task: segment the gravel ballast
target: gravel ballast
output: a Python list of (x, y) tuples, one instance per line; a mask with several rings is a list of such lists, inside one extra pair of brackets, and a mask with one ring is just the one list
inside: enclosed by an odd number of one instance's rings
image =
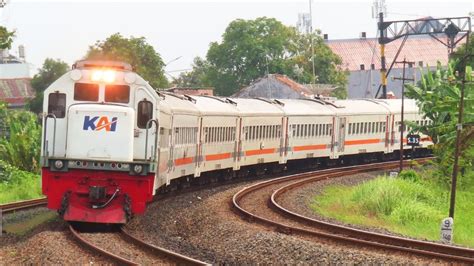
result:
[(20, 236), (5, 234), (0, 237), (0, 265), (32, 264), (36, 265), (67, 264), (71, 265), (100, 264), (110, 264), (111, 262), (79, 246), (72, 238), (67, 228), (68, 225), (64, 221), (57, 220), (42, 225), (26, 235)]
[(230, 204), (232, 196), (245, 185), (231, 185), (218, 188), (204, 190), (166, 199), (155, 203), (150, 206), (146, 215), (135, 220), (127, 226), (131, 233), (147, 241), (210, 263), (224, 264), (244, 264), (267, 263), (285, 264), (312, 263), (386, 263), (394, 264), (431, 263), (438, 261), (421, 259), (415, 256), (401, 256), (397, 254), (382, 254), (366, 248), (349, 247), (345, 245), (329, 244), (325, 241), (310, 241), (297, 237), (275, 232), (257, 224), (245, 222), (231, 210)]

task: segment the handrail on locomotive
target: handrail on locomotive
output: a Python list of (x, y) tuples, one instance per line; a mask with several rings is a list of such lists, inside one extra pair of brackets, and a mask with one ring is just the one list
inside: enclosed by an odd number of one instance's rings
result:
[(44, 122), (44, 130), (43, 139), (44, 147), (45, 145), (43, 152), (45, 166), (47, 162), (47, 160), (49, 157), (49, 143), (46, 139), (47, 135), (47, 128), (48, 118), (53, 118), (54, 120), (53, 142), (52, 156), (54, 157), (55, 155), (55, 151), (56, 131), (56, 125), (57, 119), (55, 114), (51, 113), (48, 114), (44, 116), (45, 121)]
[[(158, 142), (159, 126), (159, 121), (156, 119), (149, 119), (151, 120), (147, 121), (146, 127), (145, 146), (145, 160), (152, 161), (152, 160), (156, 159), (157, 147)], [(155, 129), (155, 144), (154, 148), (152, 145), (153, 152), (153, 156), (148, 160), (147, 156), (148, 146), (148, 131), (151, 126), (152, 123), (154, 123), (156, 128)]]

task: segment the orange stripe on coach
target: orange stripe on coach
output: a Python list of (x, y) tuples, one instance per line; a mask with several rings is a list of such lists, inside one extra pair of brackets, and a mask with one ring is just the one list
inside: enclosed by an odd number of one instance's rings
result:
[(382, 141), (379, 139), (364, 139), (360, 140), (351, 140), (345, 141), (345, 145), (352, 145), (369, 144), (374, 144), (379, 143)]
[(175, 165), (178, 166), (192, 163), (193, 162), (193, 158), (191, 157), (185, 157), (181, 158), (175, 159)]
[(231, 153), (222, 153), (220, 154), (216, 154), (206, 155), (205, 157), (206, 161), (220, 160), (227, 159), (231, 158)]
[(245, 155), (248, 156), (258, 155), (265, 154), (270, 154), (275, 152), (275, 148), (267, 148), (269, 149), (265, 149), (251, 150), (245, 151)]
[(327, 145), (323, 144), (319, 144), (317, 145), (312, 145), (300, 146), (296, 146), (292, 149), (295, 151), (300, 151), (311, 150), (315, 150), (326, 149), (327, 147)]

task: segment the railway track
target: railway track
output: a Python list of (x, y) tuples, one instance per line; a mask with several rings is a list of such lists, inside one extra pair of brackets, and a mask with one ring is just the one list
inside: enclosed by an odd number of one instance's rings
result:
[[(392, 169), (398, 167), (398, 162), (387, 162), (358, 166), (354, 166), (296, 174), (258, 183), (240, 190), (233, 196), (232, 203), (234, 210), (245, 219), (265, 225), (284, 233), (297, 235), (312, 238), (322, 238), (352, 245), (365, 246), (386, 250), (396, 251), (452, 261), (474, 264), (474, 249), (453, 246), (376, 233), (339, 225), (303, 216), (283, 207), (279, 200), (289, 191), (313, 182), (317, 182), (322, 180), (365, 172)], [(428, 159), (417, 159), (417, 162), (422, 163)]]
[[(193, 265), (210, 265), (206, 263), (186, 256), (145, 242), (135, 237), (122, 228), (120, 228), (119, 232), (101, 233), (96, 236), (91, 236), (91, 233), (80, 233), (71, 225), (69, 225), (69, 229), (75, 240), (79, 242), (82, 245), (121, 265), (157, 264), (164, 265), (162, 264), (172, 265), (176, 264)], [(113, 252), (109, 249), (102, 247), (108, 243), (110, 247), (112, 242), (113, 244)]]
[(39, 198), (41, 199), (37, 199), (21, 201), (5, 204), (0, 205), (0, 210), (4, 213), (8, 213), (20, 210), (37, 207), (41, 206), (45, 206), (47, 203), (47, 198)]

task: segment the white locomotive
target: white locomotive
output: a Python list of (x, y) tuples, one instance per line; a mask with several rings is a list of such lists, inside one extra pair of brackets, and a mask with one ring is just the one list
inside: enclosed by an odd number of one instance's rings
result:
[[(237, 99), (203, 96), (182, 96), (169, 93), (158, 93), (125, 63), (106, 61), (78, 61), (71, 70), (48, 87), (44, 94), (44, 108), (42, 152), (42, 170), (43, 192), (48, 198), (48, 207), (59, 211), (65, 220), (105, 223), (125, 223), (132, 215), (144, 213), (147, 202), (151, 201), (158, 189), (172, 189), (197, 181), (203, 183), (219, 178), (230, 178), (234, 176), (259, 175), (269, 171), (278, 172), (287, 167), (315, 167), (320, 164), (338, 163), (350, 160), (373, 160), (397, 156), (400, 145), (400, 100), (340, 100), (306, 99), (299, 100)], [(419, 112), (414, 100), (405, 100), (405, 119), (423, 124), (429, 123)], [(418, 152), (423, 154), (432, 143), (430, 138), (422, 135)]]

